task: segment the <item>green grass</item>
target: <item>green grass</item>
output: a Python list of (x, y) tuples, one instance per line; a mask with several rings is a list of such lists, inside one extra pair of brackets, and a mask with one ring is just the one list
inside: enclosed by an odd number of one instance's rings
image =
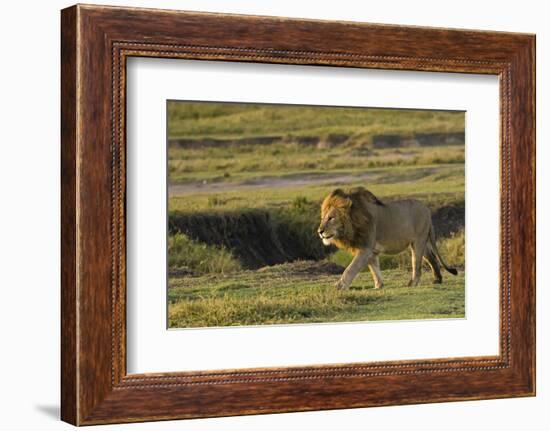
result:
[(293, 263), (268, 268), (261, 271), (245, 271), (225, 276), (213, 275), (201, 277), (171, 278), (168, 292), (169, 308), (168, 322), (170, 328), (301, 323), (452, 318), (461, 318), (465, 316), (464, 305), (464, 275), (461, 271), (458, 276), (445, 276), (443, 285), (432, 285), (431, 274), (424, 272), (420, 286), (413, 288), (406, 287), (410, 273), (399, 269), (383, 271), (385, 287), (381, 289), (374, 289), (370, 273), (360, 273), (349, 290), (340, 291), (332, 287), (340, 275), (328, 274), (293, 273)]
[(322, 149), (296, 143), (279, 142), (265, 145), (256, 145), (248, 144), (200, 148), (170, 148), (168, 166), (171, 183), (185, 183), (201, 181), (212, 181), (237, 182), (260, 176), (272, 176), (297, 175), (311, 173), (346, 172), (363, 171), (385, 167), (421, 166), (447, 164), (458, 164), (464, 167), (464, 146), (415, 147), (400, 149), (372, 149), (360, 147), (338, 146), (332, 148)]
[(298, 136), (329, 137), (336, 134), (349, 135), (354, 142), (368, 141), (373, 134), (392, 134), (409, 135), (416, 132), (455, 132), (464, 130), (464, 112), (415, 110), (344, 108), (306, 106), (223, 103), (199, 103), (170, 101), (168, 105), (168, 134), (170, 138), (189, 138), (194, 139), (205, 138), (238, 139), (254, 137), (275, 136), (291, 139)]
[(242, 269), (240, 263), (232, 254), (232, 253), (224, 248), (216, 247), (193, 241), (185, 235), (181, 233), (177, 233), (168, 237), (168, 264), (170, 269), (177, 269), (186, 271), (195, 274), (215, 273), (224, 274), (230, 273)]
[(337, 181), (320, 184), (316, 184), (300, 186), (292, 185), (285, 187), (265, 187), (242, 190), (238, 187), (233, 188), (229, 187), (221, 192), (198, 192), (188, 195), (170, 197), (168, 211), (173, 212), (219, 211), (232, 210), (243, 208), (279, 208), (290, 205), (295, 199), (304, 198), (310, 201), (319, 203), (330, 191), (337, 187), (351, 187), (359, 185), (365, 186), (374, 193), (381, 198), (394, 199), (402, 197), (414, 197), (420, 199), (431, 207), (436, 207), (459, 202), (464, 200), (464, 165), (432, 165), (428, 166), (404, 167), (399, 168), (395, 167), (356, 171), (351, 169), (346, 171), (327, 171), (320, 175), (347, 175), (352, 176), (368, 173), (368, 179), (357, 179), (348, 181), (343, 184)]

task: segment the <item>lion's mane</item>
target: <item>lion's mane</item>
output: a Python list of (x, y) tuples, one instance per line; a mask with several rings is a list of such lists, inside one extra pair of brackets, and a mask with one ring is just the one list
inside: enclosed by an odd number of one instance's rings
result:
[(372, 213), (369, 208), (369, 204), (384, 205), (373, 193), (362, 187), (357, 187), (346, 192), (340, 189), (336, 189), (325, 198), (321, 206), (321, 216), (324, 218), (328, 211), (333, 208), (337, 210), (338, 216), (343, 227), (343, 234), (333, 243), (339, 248), (344, 249), (354, 254), (365, 244), (368, 234), (368, 228), (372, 218)]

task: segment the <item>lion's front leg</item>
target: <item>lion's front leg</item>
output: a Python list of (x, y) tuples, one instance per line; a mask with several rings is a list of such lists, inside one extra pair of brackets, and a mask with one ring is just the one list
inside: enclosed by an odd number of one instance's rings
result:
[(368, 263), (369, 268), (373, 278), (374, 283), (374, 287), (377, 289), (383, 288), (383, 284), (382, 277), (379, 262), (379, 258), (377, 254), (373, 254), (369, 260)]
[(372, 255), (372, 249), (365, 249), (359, 251), (345, 270), (342, 275), (338, 281), (335, 285), (336, 288), (341, 289), (345, 289), (349, 287), (361, 269), (365, 266)]

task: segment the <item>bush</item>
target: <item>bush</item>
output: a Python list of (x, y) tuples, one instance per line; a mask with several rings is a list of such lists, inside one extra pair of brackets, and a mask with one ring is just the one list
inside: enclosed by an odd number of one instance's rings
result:
[(277, 235), (282, 244), (285, 246), (285, 250), (291, 259), (319, 260), (325, 257), (330, 249), (324, 246), (317, 235), (317, 228), (319, 224), (319, 209), (320, 203), (309, 200), (302, 196), (298, 196), (290, 204), (278, 209), (274, 210), (272, 214)]
[(214, 273), (223, 274), (237, 271), (241, 269), (240, 263), (232, 254), (232, 253), (223, 247), (220, 248), (197, 242), (192, 240), (184, 234), (179, 233), (169, 236), (168, 243), (168, 261), (170, 269), (184, 268), (196, 275)]
[(310, 204), (306, 197), (302, 196), (296, 196), (292, 202), (292, 206), (294, 210), (300, 211), (304, 212), (309, 210)]
[(465, 235), (463, 230), (453, 234), (448, 238), (439, 241), (438, 246), (440, 252), (444, 260), (451, 266), (456, 266), (463, 267), (465, 263)]
[(226, 202), (227, 201), (222, 198), (219, 197), (219, 196), (213, 195), (215, 196), (209, 196), (208, 199), (207, 203), (208, 207), (213, 208), (211, 207), (223, 206)]

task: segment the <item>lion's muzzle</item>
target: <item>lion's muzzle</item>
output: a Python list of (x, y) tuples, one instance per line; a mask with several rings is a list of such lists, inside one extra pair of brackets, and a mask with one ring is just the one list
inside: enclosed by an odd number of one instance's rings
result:
[(334, 236), (334, 235), (327, 233), (324, 229), (320, 227), (318, 230), (319, 237), (320, 237), (324, 245), (330, 245)]

